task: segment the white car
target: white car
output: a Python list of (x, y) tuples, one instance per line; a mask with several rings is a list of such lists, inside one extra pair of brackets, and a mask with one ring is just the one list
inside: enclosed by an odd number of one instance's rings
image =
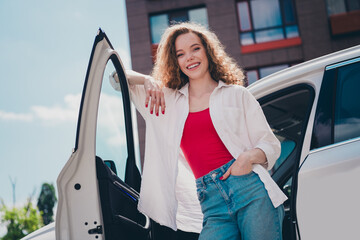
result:
[[(274, 179), (290, 198), (285, 204), (286, 215), (284, 220), (283, 239), (358, 239), (358, 230), (360, 210), (360, 141), (360, 46), (348, 49), (297, 65), (269, 76), (251, 85), (249, 89), (259, 101), (270, 125), (282, 144), (282, 153), (275, 166), (271, 171)], [(134, 111), (130, 103), (128, 87), (124, 70), (119, 56), (104, 33), (99, 29), (92, 51), (86, 76), (79, 115), (76, 142), (72, 155), (60, 173), (57, 182), (59, 200), (55, 222), (28, 235), (24, 239), (42, 239), (73, 240), (90, 239), (141, 239), (164, 239), (164, 230), (150, 219), (137, 211), (138, 193), (141, 179), (139, 163), (135, 160), (137, 140), (133, 136), (137, 136)], [(107, 77), (115, 70), (121, 82), (116, 92)]]

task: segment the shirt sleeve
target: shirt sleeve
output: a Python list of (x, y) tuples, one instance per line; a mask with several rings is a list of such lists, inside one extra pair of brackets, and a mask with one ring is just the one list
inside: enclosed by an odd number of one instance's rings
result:
[(243, 96), (243, 101), (245, 112), (245, 116), (248, 133), (251, 142), (254, 148), (259, 148), (264, 151), (267, 159), (268, 165), (268, 171), (273, 167), (281, 152), (281, 146), (279, 141), (274, 134), (271, 129), (268, 123), (260, 105), (253, 95), (245, 88), (245, 92)]
[(149, 111), (145, 106), (146, 93), (143, 85), (139, 85), (131, 84), (129, 82), (128, 87), (129, 85), (130, 98), (131, 100), (134, 104), (136, 108), (142, 116), (145, 119), (148, 112)]
[[(145, 106), (146, 93), (143, 85), (137, 85), (128, 83), (131, 101), (133, 102), (136, 108), (144, 119), (148, 119), (146, 118), (151, 116), (149, 107), (147, 109)], [(176, 95), (176, 91), (173, 90), (166, 87), (165, 86), (162, 90), (164, 94), (166, 108), (168, 109), (172, 108), (175, 102)], [(151, 102), (149, 100), (149, 106)]]

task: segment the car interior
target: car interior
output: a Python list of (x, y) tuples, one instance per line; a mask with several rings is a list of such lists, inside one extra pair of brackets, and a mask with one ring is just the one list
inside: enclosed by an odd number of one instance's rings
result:
[(105, 233), (106, 239), (118, 239), (121, 235), (123, 239), (149, 239), (150, 227), (149, 219), (137, 211), (137, 204), (139, 196), (137, 192), (119, 178), (108, 166), (101, 158), (97, 156), (96, 161), (97, 176), (98, 180), (100, 195), (102, 206), (103, 219), (105, 227)]

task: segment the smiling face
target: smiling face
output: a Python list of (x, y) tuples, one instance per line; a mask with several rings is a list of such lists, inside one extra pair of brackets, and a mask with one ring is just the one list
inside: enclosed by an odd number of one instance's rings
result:
[(175, 41), (175, 46), (177, 61), (179, 66), (181, 70), (189, 79), (189, 81), (200, 79), (211, 78), (209, 70), (209, 65), (206, 50), (203, 45), (200, 39), (196, 34), (190, 32), (178, 36)]

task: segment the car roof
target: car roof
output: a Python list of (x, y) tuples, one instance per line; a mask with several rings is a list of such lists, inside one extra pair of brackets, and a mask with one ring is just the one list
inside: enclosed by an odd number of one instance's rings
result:
[(301, 63), (288, 68), (277, 72), (263, 78), (248, 86), (249, 91), (257, 98), (260, 98), (270, 93), (278, 90), (285, 87), (300, 83), (304, 83), (306, 82), (311, 84), (314, 79), (308, 76), (318, 73), (322, 75), (326, 67), (337, 63), (358, 57), (360, 57), (360, 45), (358, 45), (353, 47), (343, 50), (326, 55)]

